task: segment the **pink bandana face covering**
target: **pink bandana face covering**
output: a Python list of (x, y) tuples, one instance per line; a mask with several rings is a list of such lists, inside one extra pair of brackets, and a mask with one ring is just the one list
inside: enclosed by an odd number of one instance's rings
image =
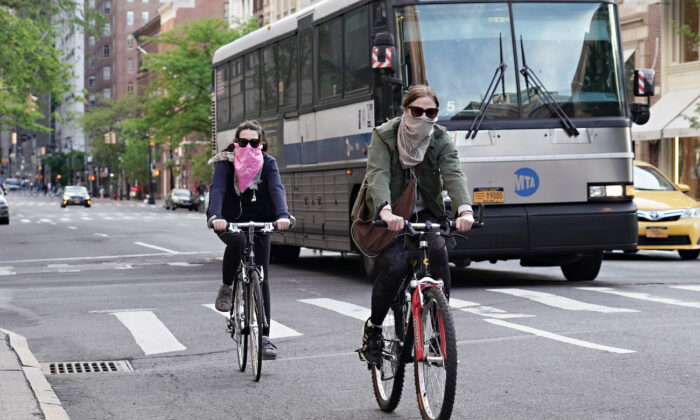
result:
[(262, 167), (263, 163), (262, 144), (261, 144), (256, 148), (254, 148), (249, 144), (244, 147), (240, 147), (238, 143), (235, 143), (235, 147), (234, 156), (235, 154), (234, 165), (235, 171), (238, 181), (241, 193), (248, 188)]

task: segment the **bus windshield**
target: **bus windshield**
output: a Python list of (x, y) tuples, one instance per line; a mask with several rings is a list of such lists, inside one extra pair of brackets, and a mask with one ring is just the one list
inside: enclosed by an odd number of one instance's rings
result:
[(555, 118), (532, 79), (522, 74), (523, 61), (570, 118), (624, 116), (624, 92), (622, 86), (620, 57), (613, 5), (605, 3), (547, 3), (525, 2), (512, 4), (512, 15), (506, 3), (431, 4), (397, 7), (396, 13), (401, 63), (401, 75), (407, 85), (422, 83), (429, 84), (436, 92), (440, 101), (440, 120), (470, 119), (474, 117), (498, 66), (502, 60), (507, 67), (486, 111), (485, 119)]

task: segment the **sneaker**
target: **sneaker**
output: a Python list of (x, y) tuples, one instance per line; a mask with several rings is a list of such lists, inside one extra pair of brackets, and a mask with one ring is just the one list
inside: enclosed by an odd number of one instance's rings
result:
[(263, 360), (269, 360), (277, 358), (277, 349), (275, 345), (270, 341), (268, 337), (263, 336), (262, 340), (263, 348)]
[(233, 291), (231, 287), (227, 285), (223, 284), (218, 291), (215, 301), (215, 307), (218, 311), (225, 312), (230, 312), (232, 305), (232, 297)]
[(361, 360), (371, 364), (380, 364), (383, 345), (382, 336), (382, 326), (369, 325), (370, 321), (369, 318), (363, 327), (363, 338), (362, 345), (358, 352)]

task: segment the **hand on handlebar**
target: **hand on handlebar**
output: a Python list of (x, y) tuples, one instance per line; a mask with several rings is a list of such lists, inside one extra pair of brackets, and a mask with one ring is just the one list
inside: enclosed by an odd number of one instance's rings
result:
[(471, 230), (472, 226), (474, 223), (473, 212), (463, 212), (463, 215), (459, 217), (455, 220), (455, 224), (456, 230), (462, 232)]
[(391, 231), (402, 231), (404, 227), (404, 221), (403, 217), (395, 215), (388, 209), (386, 209), (381, 211), (379, 215), (382, 220), (387, 223), (387, 229)]
[(226, 230), (228, 226), (228, 222), (224, 219), (219, 219), (212, 221), (212, 227), (213, 227), (215, 231), (222, 231)]
[(276, 220), (276, 228), (281, 231), (289, 229), (291, 223), (290, 219), (283, 218)]

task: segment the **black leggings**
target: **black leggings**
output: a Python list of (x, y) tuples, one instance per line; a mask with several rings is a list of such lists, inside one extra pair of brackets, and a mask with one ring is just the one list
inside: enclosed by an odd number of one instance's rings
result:
[[(378, 275), (373, 286), (371, 302), (371, 322), (375, 325), (381, 325), (393, 302), (408, 272), (409, 267), (406, 254), (402, 245), (403, 240), (397, 240), (388, 248), (381, 253), (376, 259), (378, 266)], [(435, 234), (427, 234), (428, 239), (431, 277), (443, 280), (446, 294), (449, 297), (451, 279), (450, 275), (448, 255), (444, 238)], [(427, 220), (435, 221), (434, 217), (426, 211), (419, 213), (418, 219), (421, 223)]]
[[(223, 283), (232, 286), (236, 271), (240, 264), (240, 257), (247, 243), (247, 233), (216, 232), (220, 239), (227, 245), (224, 254), (222, 268)], [(269, 336), (270, 312), (269, 265), (270, 248), (271, 244), (269, 235), (256, 233), (254, 237), (255, 247), (255, 260), (257, 265), (262, 265), (264, 276), (264, 280), (261, 285), (262, 289), (265, 315), (269, 325), (263, 329), (263, 336)]]

